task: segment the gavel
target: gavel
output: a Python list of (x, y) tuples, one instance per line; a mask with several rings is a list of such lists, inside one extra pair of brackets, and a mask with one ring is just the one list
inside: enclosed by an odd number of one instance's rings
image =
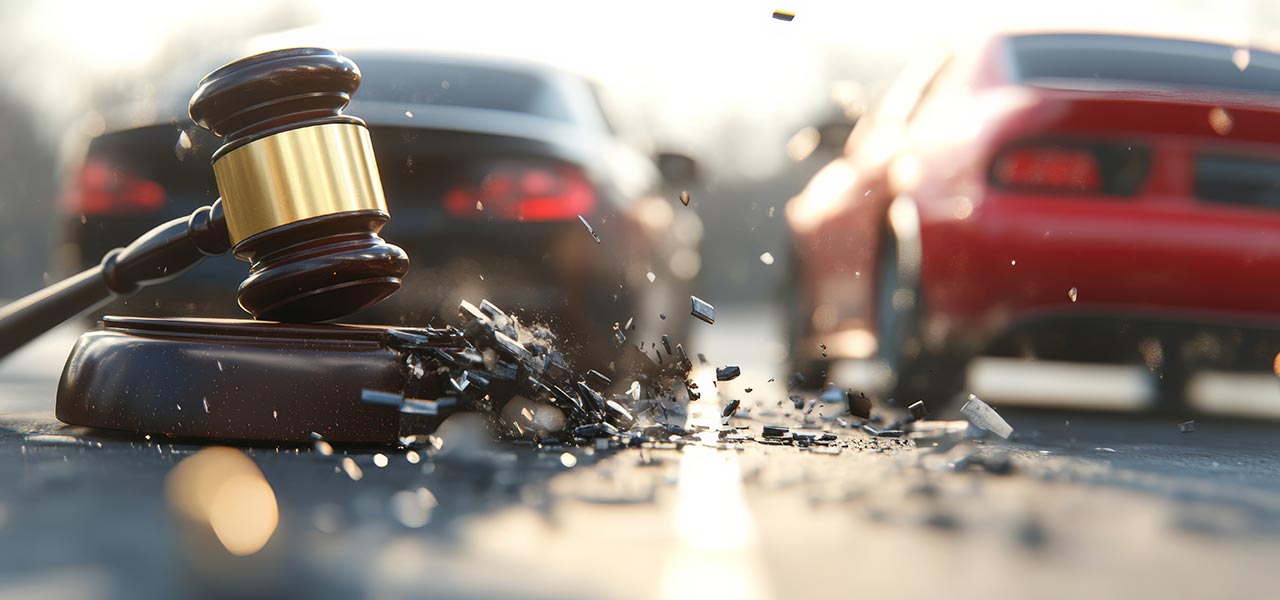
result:
[(145, 287), (174, 279), (208, 257), (228, 252), (250, 264), (248, 276), (238, 287), (238, 304), (256, 319), (308, 324), (338, 318), (378, 303), (398, 290), (410, 264), (406, 252), (378, 236), (389, 217), (367, 128), (362, 120), (342, 112), (359, 86), (362, 74), (353, 62), (329, 49), (299, 48), (262, 53), (227, 64), (204, 77), (189, 104), (190, 119), (223, 140), (211, 160), (221, 198), (187, 216), (159, 225), (126, 247), (109, 252), (101, 264), (0, 308), (0, 358), (65, 320)]

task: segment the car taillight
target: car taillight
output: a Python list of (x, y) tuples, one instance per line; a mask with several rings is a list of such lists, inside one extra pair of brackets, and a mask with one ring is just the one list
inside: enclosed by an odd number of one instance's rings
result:
[(69, 190), (66, 205), (70, 212), (90, 215), (142, 214), (159, 210), (165, 203), (165, 192), (160, 184), (100, 160), (91, 159), (86, 162), (79, 173), (73, 187)]
[(1020, 147), (1006, 152), (996, 161), (993, 173), (996, 182), (1007, 187), (1028, 188), (1041, 188), (1070, 191), (1095, 192), (1100, 190), (1100, 171), (1098, 163), (1092, 154), (1084, 149), (1050, 147)]
[(595, 208), (596, 196), (592, 184), (579, 169), (568, 165), (505, 163), (489, 167), (468, 182), (451, 186), (444, 195), (444, 206), (450, 215), (460, 218), (493, 218), (505, 220), (535, 221), (571, 220), (582, 214), (588, 214)]
[(990, 175), (993, 185), (1007, 189), (1066, 193), (1128, 195), (1134, 194), (1147, 177), (1149, 153), (1146, 147), (1128, 144), (1073, 142), (1035, 142), (1012, 145), (998, 154), (991, 167)]

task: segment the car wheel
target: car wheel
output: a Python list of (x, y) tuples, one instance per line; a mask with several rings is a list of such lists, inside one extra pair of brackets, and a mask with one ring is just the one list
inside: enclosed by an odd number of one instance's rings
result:
[(788, 355), (792, 371), (803, 376), (805, 388), (820, 388), (825, 380), (830, 362), (813, 357), (812, 350), (804, 347), (812, 341), (812, 319), (814, 308), (802, 280), (802, 269), (799, 254), (793, 244), (788, 261), (789, 267), (784, 282), (784, 288), (781, 292), (783, 305), (787, 307), (787, 315)]
[(928, 404), (947, 404), (963, 389), (965, 361), (939, 352), (930, 352), (924, 344), (920, 326), (923, 309), (918, 278), (913, 276), (919, 270), (905, 266), (899, 240), (890, 229), (882, 237), (878, 264), (876, 301), (877, 359), (893, 373), (884, 395), (900, 406), (905, 406), (923, 399)]

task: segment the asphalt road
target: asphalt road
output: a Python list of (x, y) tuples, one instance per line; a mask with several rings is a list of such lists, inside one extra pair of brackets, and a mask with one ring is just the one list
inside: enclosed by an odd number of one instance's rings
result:
[[(184, 517), (166, 497), (166, 482), (175, 467), (203, 448), (62, 427), (51, 416), (56, 373), (76, 332), (64, 328), (0, 366), (0, 598), (242, 597), (469, 598), (779, 598), (805, 595), (974, 598), (1267, 597), (1276, 595), (1272, 564), (1280, 552), (1280, 429), (1272, 423), (1199, 419), (1196, 433), (1179, 433), (1175, 418), (1001, 409), (1016, 431), (1011, 441), (961, 442), (950, 448), (880, 440), (841, 426), (832, 407), (820, 407), (807, 417), (787, 408), (781, 368), (778, 323), (767, 309), (721, 309), (714, 326), (699, 325), (692, 347), (717, 364), (740, 364), (744, 375), (690, 407), (690, 422), (716, 424), (720, 404), (737, 397), (748, 410), (734, 421), (757, 434), (764, 423), (833, 431), (850, 447), (818, 450), (755, 443), (723, 444), (710, 434), (702, 444), (607, 451), (495, 447), (453, 452), (422, 451), (416, 464), (405, 449), (339, 448), (328, 456), (309, 448), (239, 448), (262, 472), (278, 505), (278, 521), (261, 551), (237, 558), (209, 527)], [(956, 465), (1004, 457), (1012, 467), (1006, 475)], [(253, 521), (253, 506), (235, 506), (232, 517)], [(359, 466), (363, 477), (352, 479), (345, 457)]]

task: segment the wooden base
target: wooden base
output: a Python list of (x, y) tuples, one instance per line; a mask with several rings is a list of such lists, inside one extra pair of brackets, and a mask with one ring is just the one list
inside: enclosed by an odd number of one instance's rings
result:
[(400, 418), (396, 409), (365, 404), (360, 399), (362, 388), (402, 393), (406, 380), (402, 355), (384, 345), (386, 327), (341, 325), (309, 325), (222, 319), (159, 319), (109, 316), (103, 319), (103, 329), (82, 335), (68, 359), (57, 391), (57, 418), (68, 424), (173, 438), (290, 443), (309, 443), (312, 431), (335, 443), (395, 443), (398, 438)]

